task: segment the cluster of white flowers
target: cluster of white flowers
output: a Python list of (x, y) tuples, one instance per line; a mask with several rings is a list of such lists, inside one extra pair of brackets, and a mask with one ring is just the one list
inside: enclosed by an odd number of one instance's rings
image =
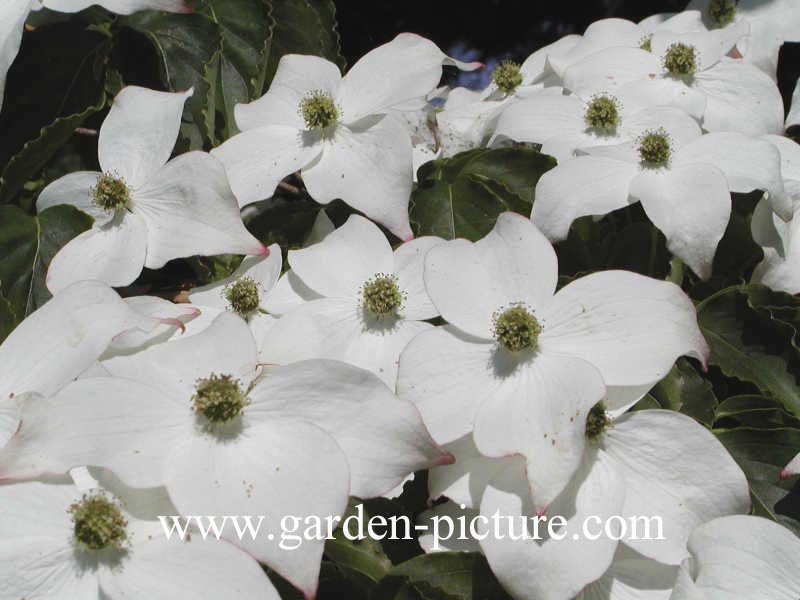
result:
[[(48, 185), (38, 197), (37, 210), (68, 203), (94, 217), (93, 227), (67, 243), (50, 263), (46, 284), (55, 297), (21, 323), (0, 347), (0, 598), (280, 598), (258, 562), (277, 572), (310, 599), (316, 595), (324, 542), (311, 539), (289, 552), (268, 536), (166, 539), (156, 515), (263, 515), (274, 533), (283, 516), (341, 517), (350, 497), (392, 495), (413, 472), (428, 469), (430, 497), (448, 499), (424, 515), (564, 516), (563, 536), (541, 540), (488, 536), (459, 545), (483, 553), (504, 589), (520, 600), (618, 599), (724, 600), (738, 598), (796, 599), (800, 594), (800, 540), (777, 524), (751, 515), (746, 476), (716, 437), (690, 417), (670, 410), (627, 411), (667, 374), (681, 355), (705, 364), (709, 353), (692, 302), (678, 285), (625, 271), (601, 271), (574, 280), (557, 290), (558, 264), (553, 245), (579, 216), (600, 216), (637, 201), (667, 238), (669, 250), (701, 278), (710, 277), (714, 253), (730, 219), (732, 192), (763, 191), (752, 233), (766, 253), (753, 278), (779, 290), (800, 293), (800, 217), (800, 147), (782, 134), (787, 123), (774, 75), (782, 42), (800, 40), (800, 3), (792, 0), (693, 1), (685, 12), (641, 21), (603, 20), (534, 53), (522, 64), (502, 63), (485, 91), (437, 89), (445, 64), (472, 71), (482, 65), (454, 61), (429, 40), (406, 33), (368, 53), (345, 73), (320, 56), (285, 55), (265, 96), (235, 109), (238, 133), (211, 151), (172, 156), (188, 91), (172, 93), (127, 86), (116, 97), (97, 138), (101, 172), (75, 172)], [(502, 213), (491, 232), (477, 242), (413, 236), (407, 211), (416, 165), (474, 147), (535, 143), (559, 161), (538, 183), (532, 216)], [(245, 229), (239, 208), (271, 196), (283, 178), (298, 171), (311, 197), (322, 204), (340, 198), (358, 211), (338, 229), (321, 213), (305, 247), (288, 251), (286, 273), (280, 246), (266, 247)], [(188, 305), (145, 296), (122, 299), (114, 290), (175, 258), (226, 253), (247, 255), (231, 277), (190, 291)], [(0, 14), (0, 73), (15, 56), (25, 17), (32, 7), (76, 11), (90, 0), (5, 1)], [(661, 517), (665, 539), (588, 539), (577, 533), (587, 517)], [(120, 14), (142, 9), (187, 10), (182, 0), (106, 1), (99, 4)], [(800, 473), (800, 454), (784, 471), (786, 477)], [(403, 241), (395, 249), (376, 222)]]

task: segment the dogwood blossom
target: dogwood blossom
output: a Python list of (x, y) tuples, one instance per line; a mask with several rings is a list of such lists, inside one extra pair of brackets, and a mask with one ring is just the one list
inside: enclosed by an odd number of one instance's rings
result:
[(2, 108), (6, 75), (18, 52), (22, 38), (24, 23), (30, 11), (39, 9), (43, 6), (52, 10), (68, 13), (78, 12), (92, 5), (97, 5), (119, 14), (130, 14), (137, 11), (151, 9), (182, 13), (191, 12), (191, 7), (183, 0), (4, 0), (0, 5), (0, 108)]
[(299, 169), (311, 197), (323, 204), (339, 198), (385, 226), (404, 241), (412, 237), (407, 211), (412, 179), (412, 149), (408, 131), (391, 111), (409, 104), (423, 106), (426, 95), (440, 83), (442, 64), (452, 64), (467, 70), (478, 68), (480, 63), (461, 63), (446, 56), (430, 40), (411, 34), (400, 34), (393, 40), (367, 53), (342, 77), (337, 66), (321, 57), (301, 55), (283, 55), (269, 90), (262, 98), (248, 104), (238, 104), (235, 111), (236, 124), (242, 131), (212, 152), (225, 164), (234, 192), (242, 206), (271, 196), (281, 179)]
[(70, 483), (26, 482), (0, 485), (0, 500), (4, 508), (0, 520), (0, 587), (5, 598), (64, 598), (83, 600), (155, 597), (224, 599), (229, 598), (276, 600), (280, 597), (256, 561), (229, 543), (200, 537), (167, 539), (159, 521), (143, 520), (132, 515), (107, 491), (100, 489), (80, 489)]
[(53, 258), (47, 273), (47, 287), (53, 292), (77, 280), (91, 278), (116, 286), (131, 284), (145, 267), (158, 269), (171, 259), (199, 254), (234, 253), (264, 255), (268, 250), (244, 228), (235, 198), (228, 185), (222, 165), (207, 153), (190, 152), (168, 161), (178, 134), (184, 102), (193, 92), (166, 93), (130, 86), (119, 93), (100, 130), (98, 152), (102, 172), (76, 172), (58, 179), (43, 190), (36, 201), (39, 212), (58, 204), (71, 204), (94, 217), (94, 227), (69, 241)]
[[(23, 424), (0, 457), (0, 478), (35, 477), (85, 464), (111, 469), (124, 483), (137, 487), (165, 486), (181, 515), (260, 514), (275, 531), (284, 516), (334, 518), (342, 515), (349, 493), (367, 498), (391, 489), (410, 472), (453, 460), (433, 443), (413, 406), (396, 398), (376, 377), (361, 369), (330, 361), (300, 362), (258, 379), (255, 341), (246, 323), (236, 315), (225, 311), (206, 330), (191, 337), (151, 347), (139, 353), (105, 360), (103, 365), (114, 377), (80, 379), (50, 399), (38, 399), (23, 406)], [(309, 597), (314, 596), (324, 541), (312, 539), (290, 553), (265, 536), (240, 540), (229, 531), (228, 538), (280, 573)]]
[(796, 566), (800, 561), (800, 540), (791, 532), (776, 523), (761, 517), (740, 515), (734, 515), (719, 518), (699, 526), (691, 535), (688, 546), (691, 556), (683, 562), (671, 600), (731, 600), (749, 597), (779, 600), (794, 600), (800, 593), (800, 578)]
[(716, 248), (727, 227), (731, 208), (730, 192), (747, 192), (757, 189), (767, 191), (770, 205), (783, 219), (791, 216), (791, 199), (785, 192), (781, 175), (780, 153), (769, 142), (737, 133), (716, 133), (704, 135), (688, 116), (675, 111), (671, 119), (663, 121), (661, 127), (644, 131), (636, 141), (613, 146), (604, 146), (584, 149), (586, 155), (567, 160), (542, 176), (536, 187), (536, 201), (530, 218), (552, 240), (565, 239), (573, 220), (579, 216), (602, 215), (639, 201), (650, 219), (666, 236), (668, 249), (685, 263), (702, 279), (710, 277)]
[(475, 443), (482, 453), (495, 457), (518, 453), (527, 458), (527, 470), (536, 509), (541, 512), (560, 494), (581, 461), (586, 417), (591, 407), (608, 395), (611, 410), (625, 410), (668, 371), (677, 357), (688, 353), (704, 361), (708, 348), (698, 328), (692, 303), (675, 285), (620, 271), (599, 272), (574, 281), (555, 294), (557, 263), (552, 247), (530, 221), (514, 213), (502, 213), (491, 233), (476, 243), (458, 239), (432, 248), (426, 256), (424, 278), (428, 295), (449, 325), (418, 334), (401, 354), (397, 388), (400, 397), (415, 402), (436, 441), (449, 443), (474, 430)]
[(422, 274), (426, 251), (444, 241), (430, 235), (400, 245), (394, 252), (385, 236), (375, 224), (358, 215), (352, 215), (345, 224), (318, 243), (304, 249), (289, 251), (288, 260), (296, 277), (315, 294), (306, 302), (283, 315), (270, 329), (261, 346), (263, 361), (284, 364), (311, 358), (327, 358), (345, 361), (376, 373), (389, 387), (394, 388), (400, 353), (414, 336), (433, 327), (424, 321), (438, 315), (425, 290)]
[(626, 95), (640, 94), (649, 100), (658, 99), (657, 103), (673, 105), (696, 117), (702, 117), (703, 128), (708, 131), (735, 131), (751, 135), (782, 132), (784, 115), (780, 93), (774, 81), (756, 67), (741, 60), (725, 56), (737, 42), (737, 35), (730, 35), (723, 29), (707, 32), (655, 32), (650, 40), (650, 50), (621, 47), (612, 47), (592, 54), (570, 66), (564, 73), (564, 87), (584, 97), (599, 93), (613, 93), (624, 90)]
[[(659, 517), (664, 529), (648, 536), (620, 530), (614, 537), (622, 537), (621, 542), (642, 556), (669, 565), (679, 565), (687, 556), (687, 541), (695, 527), (718, 517), (747, 512), (750, 504), (747, 482), (741, 470), (714, 436), (690, 418), (671, 411), (653, 410), (633, 412), (611, 422), (601, 411), (592, 410), (586, 430), (589, 442), (575, 478), (555, 501), (547, 513), (566, 517), (565, 538), (543, 540), (502, 538), (491, 535), (480, 541), (481, 545), (496, 575), (514, 597), (569, 600), (585, 585), (600, 578), (611, 565), (619, 546), (606, 530), (597, 541), (586, 537), (579, 515), (617, 515), (629, 524), (633, 518)], [(493, 515), (497, 509), (504, 516), (533, 515), (523, 473), (506, 467), (485, 489), (480, 510), (482, 515)], [(704, 456), (699, 465), (696, 456)]]

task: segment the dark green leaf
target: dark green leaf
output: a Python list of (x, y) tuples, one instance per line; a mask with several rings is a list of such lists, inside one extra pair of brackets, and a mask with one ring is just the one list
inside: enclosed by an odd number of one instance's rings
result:
[(54, 254), (72, 238), (91, 227), (92, 218), (71, 206), (61, 205), (49, 208), (36, 217), (30, 216), (16, 206), (0, 206), (0, 256), (4, 257), (0, 264), (0, 294), (6, 298), (18, 320), (29, 314), (51, 297), (45, 285), (46, 270)]
[(422, 166), (418, 172), (419, 183), (412, 195), (410, 207), (410, 219), (417, 235), (437, 235), (446, 239), (461, 237), (477, 241), (492, 229), (498, 215), (505, 211), (514, 211), (528, 216), (531, 210), (535, 186), (540, 176), (555, 165), (554, 159), (527, 148), (505, 148), (492, 150), (482, 149), (465, 152), (450, 158), (433, 161)]
[(711, 348), (710, 364), (717, 366), (726, 376), (754, 384), (765, 394), (779, 401), (793, 414), (800, 415), (800, 389), (797, 384), (796, 371), (798, 352), (795, 342), (796, 332), (796, 315), (800, 300), (784, 294), (777, 294), (762, 286), (751, 285), (727, 288), (705, 300), (698, 307), (698, 318), (701, 329)]
[(380, 583), (371, 596), (374, 600), (399, 600), (403, 599), (442, 600), (505, 600), (509, 597), (497, 581), (483, 556), (477, 553), (455, 552), (442, 552), (422, 555), (396, 566)]
[(661, 407), (682, 412), (694, 418), (707, 426), (712, 426), (714, 419), (714, 413), (717, 402), (711, 383), (703, 378), (686, 359), (680, 358), (667, 376), (663, 379), (650, 391), (650, 395), (657, 400)]

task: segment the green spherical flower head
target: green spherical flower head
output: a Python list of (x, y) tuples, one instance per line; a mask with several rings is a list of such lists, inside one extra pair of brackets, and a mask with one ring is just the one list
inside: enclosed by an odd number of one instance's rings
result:
[(586, 438), (590, 440), (597, 440), (600, 436), (611, 423), (605, 404), (601, 401), (592, 407), (587, 416), (585, 434)]
[(317, 129), (322, 130), (335, 124), (339, 117), (339, 111), (330, 93), (320, 90), (314, 90), (307, 95), (300, 103), (300, 113), (305, 122), (308, 129)]
[(199, 379), (196, 385), (196, 392), (192, 398), (194, 412), (204, 415), (212, 423), (228, 423), (240, 415), (245, 407), (250, 404), (250, 400), (241, 389), (239, 382), (230, 375), (222, 375), (212, 374), (207, 378)]
[(71, 515), (74, 526), (74, 540), (81, 549), (96, 551), (108, 548), (120, 548), (127, 539), (127, 521), (123, 516), (119, 506), (101, 493), (95, 493), (90, 495), (84, 495), (81, 501), (71, 505), (68, 511)]
[(711, 0), (707, 8), (707, 15), (710, 22), (716, 27), (721, 28), (726, 26), (732, 22), (736, 14), (736, 4), (735, 0)]
[(512, 61), (503, 61), (493, 72), (492, 76), (494, 82), (500, 90), (507, 94), (512, 93), (518, 86), (522, 84), (523, 78), (519, 65)]
[(524, 304), (515, 304), (507, 308), (499, 310), (492, 315), (494, 338), (502, 347), (511, 352), (518, 352), (535, 348), (542, 328), (538, 321)]
[(246, 319), (253, 314), (259, 309), (260, 299), (258, 285), (252, 277), (244, 276), (224, 288), (224, 296), (232, 310), (241, 316)]
[(671, 146), (668, 133), (662, 129), (646, 131), (639, 140), (639, 146), (638, 150), (642, 163), (647, 166), (662, 166), (667, 164), (671, 157)]
[(663, 63), (664, 68), (672, 75), (681, 76), (689, 76), (695, 74), (697, 67), (697, 55), (694, 47), (683, 43), (673, 43), (667, 50), (664, 56)]
[(93, 203), (107, 211), (113, 211), (124, 208), (129, 202), (131, 198), (131, 194), (130, 189), (123, 179), (110, 174), (104, 173), (98, 177), (96, 185), (90, 189)]
[(643, 37), (640, 42), (639, 48), (648, 52), (652, 52), (652, 40), (653, 34), (650, 34)]
[(381, 317), (396, 313), (402, 305), (405, 298), (404, 293), (400, 290), (396, 276), (379, 273), (362, 285), (362, 297), (364, 307), (371, 313), (376, 316)]
[(601, 95), (593, 97), (586, 110), (585, 118), (586, 124), (595, 129), (603, 131), (612, 131), (620, 124), (621, 118), (619, 110), (619, 103), (615, 98), (605, 95)]

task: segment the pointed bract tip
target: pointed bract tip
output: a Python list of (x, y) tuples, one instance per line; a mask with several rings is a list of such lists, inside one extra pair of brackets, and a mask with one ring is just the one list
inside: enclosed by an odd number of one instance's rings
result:
[(783, 480), (787, 479), (798, 473), (796, 473), (792, 472), (788, 467), (783, 469), (780, 473), (780, 479)]
[(536, 509), (536, 516), (539, 518), (543, 517), (547, 511), (548, 506), (544, 506)]
[(259, 243), (259, 245), (258, 249), (254, 252), (252, 252), (253, 255), (258, 256), (266, 257), (270, 255), (270, 249), (266, 246), (263, 244)]
[(180, 319), (174, 318), (157, 318), (156, 320), (163, 324), (172, 326), (176, 328), (181, 330), (181, 334), (185, 332), (185, 325)]
[(181, 2), (178, 6), (176, 12), (183, 14), (191, 14), (195, 12), (191, 5), (187, 2)]
[(318, 588), (318, 581), (315, 581), (311, 588), (305, 589), (300, 589), (301, 592), (306, 600), (314, 600), (316, 596)]
[(454, 464), (456, 462), (456, 458), (453, 454), (448, 452), (443, 452), (445, 453), (439, 455), (434, 462), (434, 466), (442, 466)]
[(415, 237), (413, 233), (410, 233), (410, 234), (403, 238), (402, 239), (403, 242), (409, 242), (415, 239)]

